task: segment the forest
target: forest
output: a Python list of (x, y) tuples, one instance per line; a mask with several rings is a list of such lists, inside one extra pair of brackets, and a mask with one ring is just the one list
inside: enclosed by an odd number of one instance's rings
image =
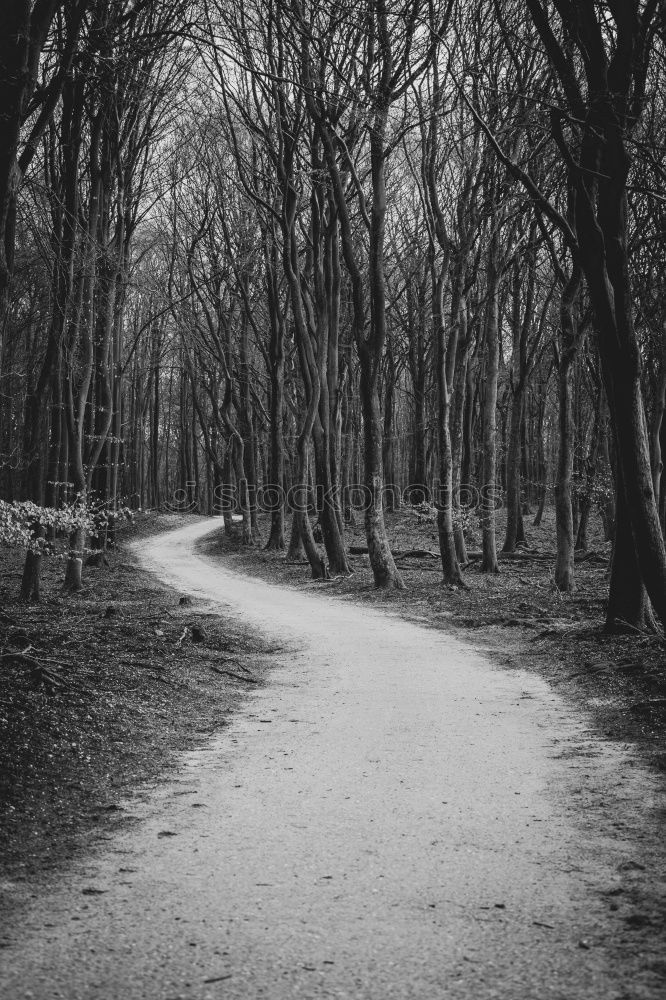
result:
[(39, 601), (43, 558), (64, 545), (63, 585), (76, 593), (90, 565), (103, 565), (120, 517), (146, 509), (221, 516), (243, 546), (279, 553), (322, 581), (351, 573), (349, 526), (362, 525), (374, 585), (400, 591), (406, 583), (393, 555), (387, 521), (402, 508), (435, 525), (440, 587), (474, 588), (470, 564), (492, 580), (505, 557), (530, 558), (530, 530), (554, 509), (549, 572), (558, 593), (574, 593), (580, 559), (600, 545), (612, 552), (604, 583), (606, 629), (644, 632), (666, 625), (666, 475), (666, 328), (663, 283), (666, 249), (666, 12), (661, 1), (525, 0), (111, 0), (4, 0), (0, 20), (0, 533), (3, 544), (26, 549), (21, 597)]
[(325, 1000), (664, 1000), (666, 982), (666, 0), (0, 0), (0, 997), (75, 1000)]

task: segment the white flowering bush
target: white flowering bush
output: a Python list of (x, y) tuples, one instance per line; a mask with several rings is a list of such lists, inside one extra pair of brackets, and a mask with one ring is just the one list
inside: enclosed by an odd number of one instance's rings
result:
[(89, 531), (93, 525), (93, 513), (85, 506), (77, 502), (60, 508), (42, 507), (30, 501), (16, 502), (10, 503), (0, 500), (0, 545), (26, 549), (47, 554), (54, 550), (48, 536), (67, 534), (80, 529)]

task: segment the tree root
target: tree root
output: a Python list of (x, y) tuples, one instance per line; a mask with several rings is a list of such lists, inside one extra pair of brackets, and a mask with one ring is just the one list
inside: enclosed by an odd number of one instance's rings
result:
[(461, 574), (458, 574), (453, 576), (443, 576), (441, 582), (442, 586), (454, 589), (469, 591), (470, 587), (464, 579)]

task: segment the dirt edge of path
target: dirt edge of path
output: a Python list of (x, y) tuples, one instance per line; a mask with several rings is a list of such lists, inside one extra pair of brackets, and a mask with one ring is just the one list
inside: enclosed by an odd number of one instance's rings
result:
[(105, 569), (86, 568), (84, 591), (68, 596), (59, 589), (63, 566), (55, 559), (44, 566), (42, 603), (24, 606), (17, 600), (22, 554), (4, 551), (0, 583), (0, 652), (23, 652), (48, 666), (55, 680), (45, 684), (20, 659), (3, 664), (0, 682), (0, 937), (16, 913), (52, 875), (82, 855), (95, 842), (132, 822), (131, 800), (172, 773), (180, 752), (197, 748), (219, 731), (250, 692), (263, 683), (279, 651), (233, 617), (211, 613), (205, 605), (166, 587), (141, 568), (127, 543), (181, 526), (182, 518), (165, 516), (141, 517), (127, 530)]

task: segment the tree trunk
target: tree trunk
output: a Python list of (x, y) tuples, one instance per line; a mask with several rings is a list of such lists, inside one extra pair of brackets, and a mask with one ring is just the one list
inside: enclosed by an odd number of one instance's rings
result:
[(70, 534), (69, 545), (69, 551), (63, 588), (66, 591), (72, 593), (82, 590), (82, 577), (83, 557), (85, 545), (85, 533), (82, 529), (78, 529)]
[(395, 380), (395, 365), (393, 351), (392, 339), (390, 334), (387, 338), (387, 345), (384, 387), (383, 457), (385, 484), (385, 498), (387, 511), (393, 512), (400, 507), (400, 502), (397, 496), (395, 466), (395, 457), (393, 436), (394, 414)]
[(609, 181), (585, 178), (587, 183), (599, 184), (598, 209), (595, 217), (593, 203), (586, 188), (577, 198), (577, 226), (588, 287), (596, 318), (603, 378), (610, 409), (616, 448), (618, 470), (624, 484), (628, 512), (641, 576), (659, 620), (666, 627), (666, 552), (655, 495), (650, 460), (649, 441), (640, 381), (641, 358), (633, 320), (633, 305), (628, 250), (626, 177), (630, 165), (621, 128), (613, 115), (611, 120), (602, 117), (603, 142), (592, 132), (587, 133), (584, 151), (587, 163)]
[(514, 387), (511, 399), (509, 427), (509, 437), (506, 460), (506, 502), (507, 518), (504, 544), (502, 551), (509, 553), (515, 552), (517, 544), (522, 535), (521, 477), (520, 473), (521, 465), (521, 435), (524, 399), (524, 385), (522, 381)]
[(369, 264), (371, 319), (370, 336), (367, 340), (361, 322), (364, 310), (359, 315), (356, 303), (355, 322), (360, 363), (360, 390), (363, 421), (366, 496), (365, 525), (370, 561), (376, 587), (404, 589), (404, 584), (392, 556), (386, 531), (383, 512), (383, 495), (382, 424), (378, 385), (379, 367), (386, 338), (386, 316), (384, 254), (385, 220), (386, 212), (385, 155), (387, 108), (378, 107), (370, 141), (372, 188)]
[(269, 248), (267, 233), (264, 237), (264, 253), (267, 270), (270, 332), (269, 350), (270, 404), (269, 484), (264, 491), (265, 503), (270, 507), (271, 527), (265, 549), (271, 551), (281, 551), (285, 550), (284, 463), (284, 371), (285, 363), (284, 352), (285, 318), (279, 304), (279, 295), (277, 283), (277, 252), (275, 240), (271, 239)]
[(662, 449), (662, 428), (664, 424), (664, 415), (666, 411), (666, 323), (662, 328), (662, 355), (660, 360), (661, 370), (659, 374), (658, 384), (655, 401), (653, 408), (650, 437), (651, 447), (651, 462), (655, 500), (659, 510), (661, 505), (662, 477), (664, 467)]
[(599, 456), (604, 400), (602, 386), (598, 385), (597, 398), (593, 420), (593, 426), (590, 444), (585, 463), (586, 475), (585, 492), (580, 505), (580, 515), (575, 546), (576, 550), (586, 551), (588, 546), (587, 539), (587, 533), (590, 517), (594, 503), (594, 494)]
[(376, 587), (404, 589), (404, 585), (393, 560), (387, 537), (383, 513), (383, 473), (381, 419), (379, 396), (375, 378), (369, 369), (373, 364), (366, 358), (361, 359), (360, 389), (363, 418), (364, 468), (364, 520), (370, 561)]
[(42, 551), (40, 545), (45, 536), (44, 528), (36, 524), (33, 529), (33, 535), (35, 547), (27, 551), (24, 565), (20, 593), (21, 601), (39, 603), (41, 596), (41, 585)]
[[(463, 424), (467, 377), (467, 368), (469, 361), (469, 340), (466, 327), (466, 305), (461, 307), (461, 329), (459, 349), (457, 353), (452, 406), (452, 432), (454, 529), (457, 558), (462, 565), (468, 563), (464, 527), (463, 501), (467, 501), (466, 506), (469, 506), (470, 484), (462, 482)], [(463, 497), (463, 487), (465, 492)]]
[(497, 236), (492, 234), (488, 266), (488, 296), (485, 333), (486, 361), (485, 380), (485, 394), (483, 410), (483, 480), (481, 488), (482, 558), (481, 572), (495, 574), (499, 572), (496, 547), (495, 517), (496, 495), (496, 420), (499, 362), (499, 277), (497, 265)]
[(292, 514), (290, 537), (287, 555), (288, 561), (299, 562), (305, 560), (306, 556), (305, 550), (299, 527), (299, 520), (295, 511)]
[(573, 592), (575, 588), (574, 565), (574, 525), (572, 503), (573, 442), (573, 422), (570, 379), (573, 357), (566, 358), (563, 353), (558, 369), (558, 400), (559, 444), (557, 478), (555, 490), (556, 538), (555, 586), (562, 592)]
[(465, 586), (456, 552), (453, 511), (453, 456), (450, 429), (450, 388), (446, 370), (455, 371), (455, 339), (458, 334), (456, 326), (449, 331), (449, 349), (448, 366), (443, 311), (444, 272), (436, 276), (434, 263), (432, 273), (433, 301), (432, 305), (435, 354), (438, 418), (439, 477), (437, 503), (437, 520), (439, 544), (444, 584), (460, 586)]
[(575, 541), (572, 499), (572, 479), (574, 460), (574, 430), (571, 379), (576, 356), (582, 342), (575, 325), (574, 308), (582, 278), (581, 267), (575, 262), (570, 276), (562, 291), (560, 306), (560, 340), (558, 374), (558, 410), (559, 444), (557, 478), (555, 493), (556, 543), (555, 586), (562, 592), (573, 592), (575, 588), (574, 563), (574, 547)]
[(294, 494), (294, 516), (299, 538), (310, 566), (312, 579), (328, 579), (329, 575), (325, 561), (320, 552), (315, 541), (308, 511), (310, 490), (309, 485), (308, 465), (309, 433), (302, 433), (298, 445), (299, 464), (298, 473), (298, 487)]
[[(249, 372), (249, 322), (244, 305), (240, 324), (239, 367), (240, 406), (239, 417), (239, 432), (243, 439), (244, 468), (247, 479), (245, 484), (246, 500), (249, 512), (251, 537), (253, 542), (259, 542), (258, 532), (256, 499), (257, 493), (257, 479), (256, 460)], [(244, 274), (241, 280), (247, 282), (248, 276)], [(247, 301), (247, 290), (245, 300)]]
[[(612, 373), (616, 417), (615, 428), (618, 462), (624, 484), (631, 527), (642, 578), (655, 610), (662, 624), (666, 624), (666, 555), (659, 517), (654, 495), (646, 424), (639, 375), (621, 368)], [(616, 522), (620, 513), (616, 511)]]
[(654, 621), (647, 593), (640, 570), (621, 470), (618, 468), (616, 478), (616, 506), (615, 529), (608, 604), (605, 629), (610, 633), (625, 632), (633, 633), (654, 627)]
[(391, 554), (383, 516), (383, 448), (382, 419), (378, 387), (379, 368), (386, 337), (386, 313), (384, 259), (385, 218), (386, 214), (385, 157), (387, 108), (378, 106), (371, 135), (372, 202), (370, 226), (369, 281), (371, 315), (370, 334), (365, 331), (365, 295), (362, 271), (358, 264), (345, 190), (340, 173), (330, 132), (324, 123), (320, 121), (325, 154), (339, 216), (343, 253), (351, 281), (354, 334), (360, 363), (359, 389), (363, 419), (365, 510), (365, 526), (370, 561), (376, 587), (403, 589), (404, 585)]
[[(543, 428), (545, 413), (545, 393), (543, 390), (538, 401), (537, 420), (537, 455), (536, 459), (539, 482), (538, 508), (532, 525), (537, 528), (541, 524), (547, 500), (549, 472), (543, 440)], [(542, 386), (542, 390), (546, 388)]]

